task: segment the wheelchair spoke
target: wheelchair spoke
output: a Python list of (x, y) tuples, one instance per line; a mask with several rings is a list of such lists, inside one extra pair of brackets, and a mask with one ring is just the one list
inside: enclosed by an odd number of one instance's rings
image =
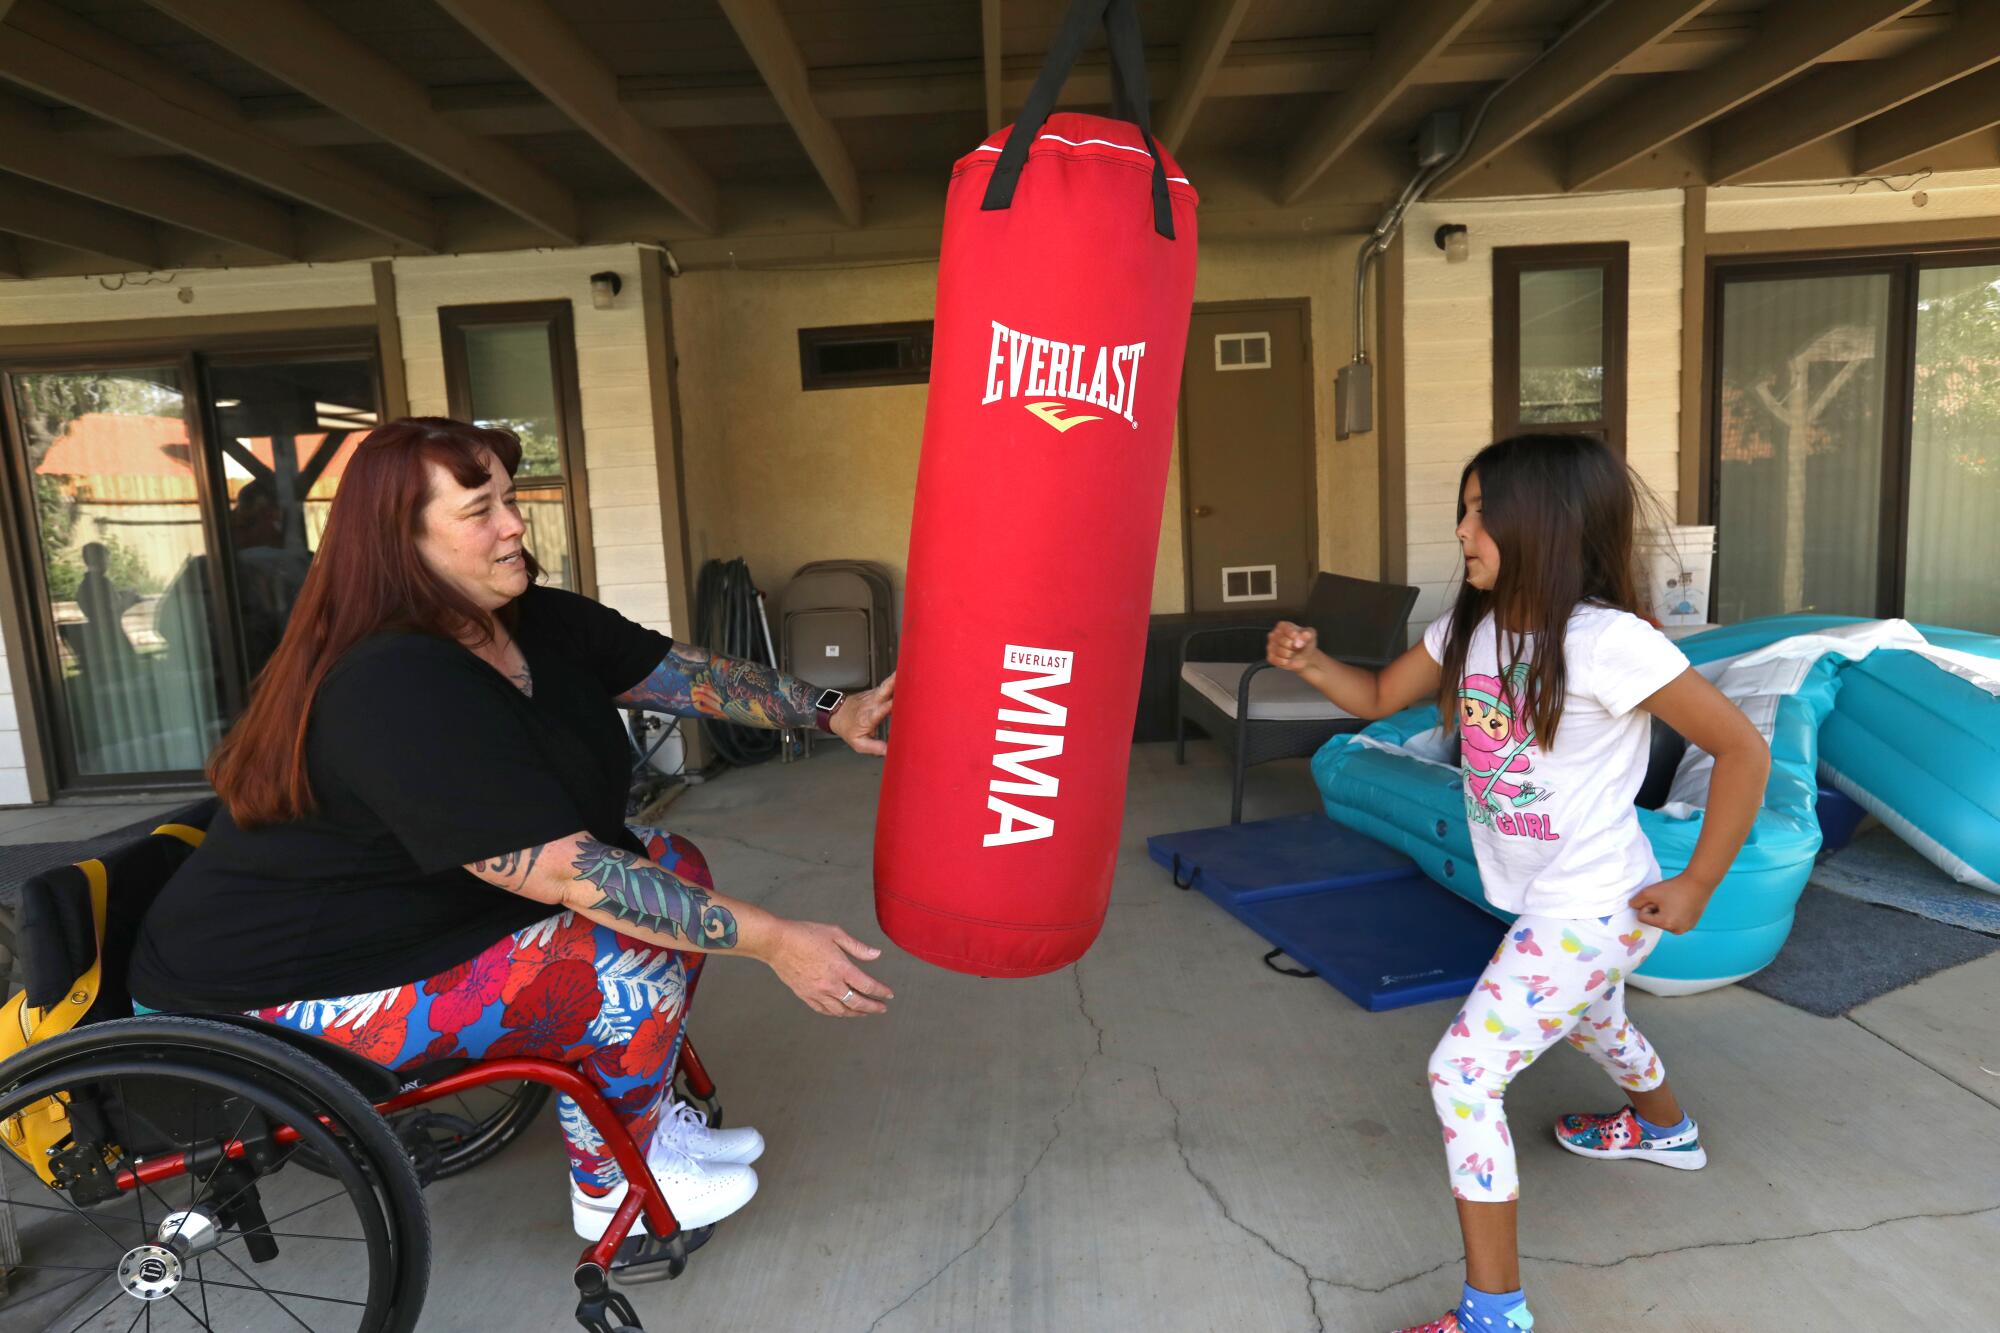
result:
[[(313, 1202), (294, 1209), (275, 1218), (269, 1219), (265, 1225), (266, 1229), (294, 1216), (337, 1199), (349, 1197), (346, 1190), (325, 1196)], [(245, 1233), (239, 1233), (239, 1236), (223, 1244), (233, 1243), (234, 1239), (240, 1239)]]
[[(72, 1213), (86, 1222), (110, 1244), (122, 1253), (128, 1247), (121, 1244), (96, 1219), (79, 1207), (60, 1190), (49, 1187), (46, 1191), (62, 1201), (65, 1206), (61, 1209), (15, 1202), (12, 1207), (24, 1207), (60, 1213)], [(106, 1217), (106, 1221), (125, 1222), (129, 1219)]]
[(204, 1328), (208, 1327), (207, 1320), (209, 1313), (205, 1272), (201, 1256), (196, 1256), (196, 1269), (197, 1281), (201, 1286), (204, 1322)]
[(94, 1310), (71, 1329), (69, 1333), (79, 1333), (120, 1298), (123, 1290), (114, 1290), (112, 1296)]
[[(31, 1299), (45, 1300), (57, 1293), (78, 1283), (92, 1280), (91, 1274), (95, 1274), (95, 1281), (102, 1282), (112, 1271), (107, 1268), (96, 1268), (72, 1278), (67, 1279), (43, 1292), (31, 1294)], [(79, 1294), (70, 1304), (70, 1309), (83, 1298), (83, 1294)], [(16, 1268), (30, 1267), (23, 1265)]]
[(295, 1145), (267, 1171), (259, 1175), (253, 1177), (227, 1198), (213, 1205), (211, 1211), (218, 1213), (226, 1211), (239, 1199), (257, 1184), (259, 1180), (267, 1179), (288, 1163), (299, 1150)]
[(253, 1286), (208, 1279), (208, 1285), (222, 1289), (256, 1291), (275, 1296), (280, 1295), (298, 1299), (365, 1308), (365, 1302), (350, 1299), (293, 1291), (281, 1288), (270, 1288), (260, 1284)]
[[(116, 1225), (136, 1225), (133, 1219), (125, 1217), (108, 1217), (97, 1219), (79, 1209), (58, 1191), (45, 1187), (45, 1191), (64, 1200), (64, 1206), (60, 1207), (17, 1200), (9, 1200), (10, 1208), (53, 1213), (66, 1216), (75, 1213), (81, 1213), (86, 1219), (95, 1223), (99, 1221)], [(106, 1238), (122, 1252), (128, 1247), (107, 1234)]]
[[(197, 1317), (191, 1308), (184, 1303), (177, 1293), (170, 1296), (174, 1303), (203, 1329), (211, 1333), (215, 1332), (206, 1318)], [(204, 1310), (206, 1293), (204, 1289)]]
[(255, 1277), (218, 1248), (208, 1252), (213, 1253), (252, 1284), (246, 1288), (236, 1284), (207, 1280), (206, 1285), (261, 1291), (290, 1318), (308, 1333), (314, 1333), (313, 1329), (272, 1292), (256, 1281)]
[[(199, 1195), (205, 1191), (228, 1159), (225, 1151), (201, 1180), (200, 1184), (193, 1189), (190, 1196), (189, 1208), (192, 1209)], [(246, 1107), (244, 1115), (233, 1133), (221, 1142), (225, 1145), (238, 1140), (255, 1112), (255, 1106)], [(219, 1208), (227, 1208), (234, 1200), (236, 1196), (232, 1196), (230, 1200), (224, 1202)], [(197, 1110), (194, 1100), (191, 1095), (191, 1111)], [(193, 1142), (193, 1131), (189, 1137), (189, 1143)]]
[(139, 1302), (141, 1308), (135, 1315), (133, 1320), (128, 1326), (126, 1333), (132, 1333), (139, 1325), (143, 1318), (150, 1333), (150, 1317), (151, 1302)]

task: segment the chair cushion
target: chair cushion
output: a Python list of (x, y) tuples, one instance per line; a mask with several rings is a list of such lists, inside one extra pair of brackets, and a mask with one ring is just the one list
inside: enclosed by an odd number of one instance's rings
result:
[[(1355, 716), (1325, 698), (1292, 672), (1273, 669), (1259, 672), (1252, 680), (1249, 721), (1303, 721), (1348, 719)], [(1187, 662), (1181, 669), (1182, 680), (1200, 693), (1227, 716), (1236, 719), (1238, 694), (1242, 676), (1250, 664), (1230, 662)]]

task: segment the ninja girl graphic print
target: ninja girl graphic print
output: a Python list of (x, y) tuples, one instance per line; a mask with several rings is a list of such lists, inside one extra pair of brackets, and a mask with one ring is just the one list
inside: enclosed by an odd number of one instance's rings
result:
[(1500, 675), (1466, 674), (1458, 690), (1461, 769), (1469, 820), (1505, 835), (1554, 841), (1559, 838), (1546, 815), (1525, 810), (1549, 797), (1552, 791), (1532, 778), (1540, 751), (1523, 703), (1523, 688), (1530, 668), (1517, 662)]

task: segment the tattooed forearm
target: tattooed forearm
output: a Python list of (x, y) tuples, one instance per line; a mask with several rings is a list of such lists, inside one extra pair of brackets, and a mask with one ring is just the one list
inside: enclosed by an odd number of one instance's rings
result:
[(714, 903), (709, 892), (652, 862), (621, 848), (583, 837), (577, 843), (574, 858), (574, 879), (597, 890), (598, 898), (583, 905), (605, 912), (619, 919), (714, 951), (735, 948), (738, 938), (737, 923), (732, 912)]
[(649, 677), (614, 701), (620, 705), (689, 716), (697, 715), (760, 728), (811, 727), (816, 721), (811, 701), (816, 691), (805, 682), (754, 662), (714, 655), (698, 647), (676, 644)]
[(516, 889), (525, 886), (544, 850), (545, 845), (539, 845), (473, 863), (467, 867), (473, 874), (505, 887)]

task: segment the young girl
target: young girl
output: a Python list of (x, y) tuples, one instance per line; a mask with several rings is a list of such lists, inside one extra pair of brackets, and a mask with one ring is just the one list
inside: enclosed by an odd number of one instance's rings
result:
[[(1456, 533), (1466, 566), (1456, 603), (1409, 652), (1379, 673), (1337, 663), (1318, 650), (1313, 631), (1281, 622), (1267, 638), (1269, 662), (1297, 673), (1346, 710), (1371, 720), (1436, 697), (1446, 727), (1458, 731), (1465, 802), (1485, 896), (1494, 908), (1520, 915), (1432, 1055), (1428, 1070), (1466, 1250), (1466, 1281), (1456, 1310), (1406, 1333), (1481, 1333), (1532, 1328), (1515, 1244), (1518, 1178), (1503, 1098), (1510, 1080), (1560, 1039), (1592, 1056), (1628, 1094), (1630, 1104), (1615, 1113), (1563, 1115), (1553, 1130), (1562, 1148), (1593, 1159), (1635, 1158), (1689, 1170), (1706, 1164), (1697, 1129), (1668, 1085), (1659, 1056), (1625, 1015), (1625, 981), (1666, 933), (1691, 930), (1746, 837), (1761, 801), (1770, 760), (1762, 735), (1645, 619), (1632, 568), (1636, 489), (1626, 466), (1598, 441), (1584, 436), (1530, 435), (1502, 440), (1480, 451), (1462, 473)], [(1633, 810), (1649, 757), (1651, 714), (1716, 758), (1699, 845), (1685, 873), (1664, 880)]]

